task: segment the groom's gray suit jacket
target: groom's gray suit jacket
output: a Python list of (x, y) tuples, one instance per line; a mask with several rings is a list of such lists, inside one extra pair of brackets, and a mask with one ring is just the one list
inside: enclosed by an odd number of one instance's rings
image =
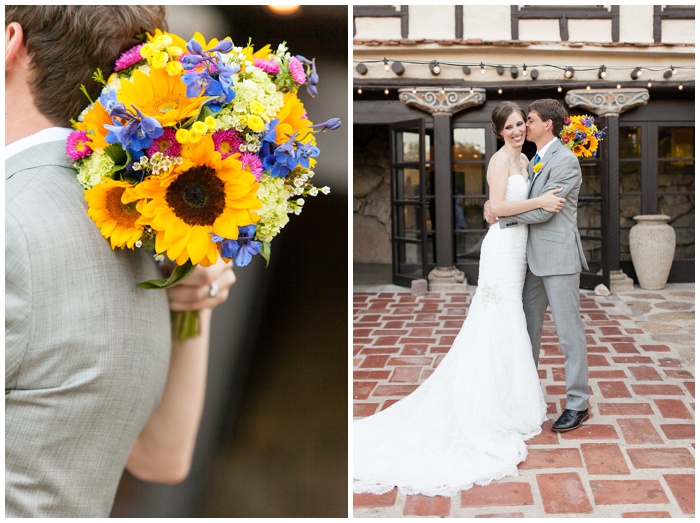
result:
[(538, 209), (499, 219), (501, 228), (515, 226), (519, 223), (529, 224), (529, 234), (527, 246), (527, 255), (528, 265), (532, 273), (538, 276), (544, 276), (579, 273), (584, 268), (588, 270), (577, 225), (577, 203), (582, 177), (580, 166), (578, 160), (572, 151), (558, 140), (551, 144), (541, 161), (543, 167), (533, 180), (533, 160), (531, 160), (528, 169), (531, 181), (529, 197), (538, 196), (552, 189), (559, 188), (564, 190), (556, 195), (566, 199), (563, 209), (557, 214)]
[(86, 213), (86, 201), (65, 153), (65, 142), (50, 142), (19, 153), (6, 161), (5, 336), (5, 497), (7, 517), (108, 517), (119, 481), (132, 444), (159, 401), (164, 386), (170, 354), (169, 311), (165, 292), (139, 289), (136, 283), (161, 276), (151, 256), (147, 252), (113, 251)]

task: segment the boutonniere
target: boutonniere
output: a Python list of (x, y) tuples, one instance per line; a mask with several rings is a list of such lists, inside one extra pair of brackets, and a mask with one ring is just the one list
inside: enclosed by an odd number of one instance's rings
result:
[(543, 166), (542, 162), (539, 162), (533, 166), (533, 172), (536, 174), (538, 174), (542, 168)]

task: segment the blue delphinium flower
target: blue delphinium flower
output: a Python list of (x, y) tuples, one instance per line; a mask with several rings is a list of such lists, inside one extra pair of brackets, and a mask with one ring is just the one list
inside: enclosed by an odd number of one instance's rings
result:
[(322, 132), (328, 130), (336, 130), (341, 127), (341, 122), (339, 118), (331, 118), (325, 122), (318, 124), (312, 125), (311, 128), (318, 132)]
[(319, 77), (316, 70), (315, 62), (315, 58), (309, 60), (300, 54), (295, 57), (301, 62), (311, 66), (310, 68), (311, 70), (307, 77), (307, 92), (312, 98), (316, 96), (318, 92), (317, 86), (319, 81)]
[(111, 144), (121, 143), (123, 148), (128, 151), (135, 158), (140, 157), (143, 151), (152, 145), (153, 139), (161, 136), (164, 131), (161, 125), (155, 118), (144, 115), (138, 108), (132, 105), (136, 114), (130, 112), (120, 104), (114, 107), (111, 115), (114, 125), (104, 125), (109, 131), (104, 140)]
[(310, 166), (310, 158), (316, 157), (320, 154), (320, 150), (315, 146), (310, 143), (306, 143), (296, 142), (296, 153), (297, 165), (300, 165), (307, 170)]
[(262, 246), (262, 242), (254, 241), (256, 226), (252, 224), (244, 227), (239, 227), (238, 240), (231, 240), (216, 235), (212, 235), (212, 241), (221, 243), (221, 253), (223, 257), (232, 259), (237, 266), (242, 267), (248, 265), (254, 255), (258, 254)]

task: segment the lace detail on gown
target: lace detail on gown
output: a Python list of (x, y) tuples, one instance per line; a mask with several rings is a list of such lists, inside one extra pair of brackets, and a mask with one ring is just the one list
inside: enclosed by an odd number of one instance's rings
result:
[[(482, 244), (479, 281), (466, 319), (450, 350), (435, 371), (411, 394), (381, 412), (353, 423), (353, 492), (385, 493), (397, 486), (402, 493), (451, 496), (474, 485), (484, 485), (507, 476), (517, 476), (517, 465), (528, 456), (524, 441), (539, 433), (546, 418), (546, 408), (533, 358), (522, 306), (522, 291), (526, 269), (527, 227), (522, 225), (502, 229), (496, 223), (489, 229)], [(527, 182), (522, 176), (514, 175), (507, 181), (506, 200), (520, 200), (527, 198)]]

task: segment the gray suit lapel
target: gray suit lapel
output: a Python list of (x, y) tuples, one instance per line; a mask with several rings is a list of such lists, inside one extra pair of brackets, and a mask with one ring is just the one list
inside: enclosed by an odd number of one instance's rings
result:
[[(558, 139), (550, 145), (541, 161), (543, 166), (538, 175), (533, 179), (534, 174), (530, 174), (532, 182), (530, 185), (530, 191), (527, 197), (531, 197), (535, 184), (539, 182), (543, 177), (544, 172), (548, 165), (552, 159), (552, 157), (558, 148), (564, 146)], [(529, 171), (532, 173), (532, 169), (534, 166), (534, 159), (530, 161)]]

